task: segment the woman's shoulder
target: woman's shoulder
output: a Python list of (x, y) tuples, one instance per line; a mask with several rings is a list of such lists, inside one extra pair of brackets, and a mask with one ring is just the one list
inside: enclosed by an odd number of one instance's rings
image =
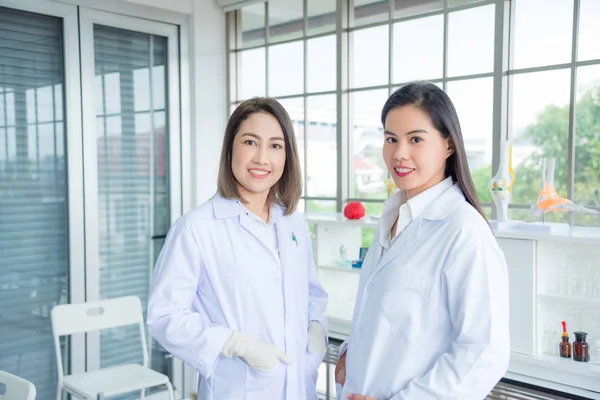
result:
[(196, 232), (200, 232), (204, 228), (211, 226), (213, 221), (215, 220), (213, 206), (213, 199), (209, 199), (209, 200), (197, 207), (187, 212), (178, 218), (173, 225), (173, 228), (177, 228)]
[(457, 238), (463, 241), (472, 242), (495, 240), (492, 230), (488, 222), (472, 205), (465, 201), (448, 216), (448, 223), (457, 234)]

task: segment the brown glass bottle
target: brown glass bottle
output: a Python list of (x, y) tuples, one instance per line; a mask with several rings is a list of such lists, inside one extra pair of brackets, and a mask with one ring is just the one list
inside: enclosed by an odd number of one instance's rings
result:
[(571, 344), (569, 341), (569, 336), (564, 334), (563, 334), (561, 343), (560, 344), (560, 356), (564, 358), (571, 358), (571, 353), (572, 347), (571, 349)]
[(559, 346), (560, 346), (560, 350), (559, 352), (561, 357), (566, 358), (571, 358), (571, 344), (569, 341), (569, 337), (567, 331), (566, 322), (562, 321), (562, 325), (563, 331), (561, 337), (562, 340)]
[(589, 346), (586, 340), (587, 332), (574, 332), (576, 339), (573, 345), (573, 360), (581, 362), (589, 362), (590, 359), (589, 354)]

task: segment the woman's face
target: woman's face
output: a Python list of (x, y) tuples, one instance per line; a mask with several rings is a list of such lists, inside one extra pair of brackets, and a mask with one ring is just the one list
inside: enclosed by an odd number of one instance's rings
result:
[(397, 187), (405, 191), (409, 199), (444, 180), (446, 160), (453, 152), (449, 140), (442, 137), (441, 133), (436, 129), (427, 113), (412, 104), (391, 109), (387, 115), (385, 121), (383, 156), (388, 169)]
[(237, 182), (240, 195), (247, 200), (258, 195), (263, 195), (267, 196), (272, 186), (276, 184), (283, 174), (286, 158), (284, 133), (277, 119), (270, 114), (261, 112), (252, 114), (242, 122), (234, 139), (232, 150), (232, 170)]

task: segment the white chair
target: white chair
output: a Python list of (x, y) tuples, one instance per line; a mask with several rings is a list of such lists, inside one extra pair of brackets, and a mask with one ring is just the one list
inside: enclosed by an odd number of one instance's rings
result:
[(36, 389), (33, 383), (27, 380), (4, 371), (0, 371), (0, 384), (3, 384), (5, 388), (4, 395), (0, 395), (0, 400), (35, 400), (36, 396)]
[[(148, 368), (148, 354), (141, 303), (138, 297), (129, 296), (93, 302), (58, 305), (53, 308), (51, 314), (52, 325), (59, 376), (58, 381), (57, 400), (61, 400), (63, 390), (81, 399), (94, 399), (108, 397), (133, 391), (140, 390), (140, 399), (144, 399), (144, 389), (163, 385), (167, 388), (171, 400), (174, 400), (174, 392), (168, 377)], [(124, 326), (138, 323), (140, 332), (140, 343), (143, 353), (143, 365), (131, 364), (106, 368), (94, 371), (69, 375), (64, 375), (59, 341), (59, 337), (102, 330)]]

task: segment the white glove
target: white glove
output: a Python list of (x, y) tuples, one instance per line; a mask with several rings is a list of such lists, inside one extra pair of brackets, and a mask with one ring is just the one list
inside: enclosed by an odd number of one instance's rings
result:
[(230, 338), (225, 344), (221, 352), (224, 356), (229, 357), (237, 356), (241, 358), (251, 367), (256, 370), (264, 370), (273, 368), (280, 361), (288, 365), (292, 364), (288, 356), (281, 350), (268, 342), (254, 339), (245, 333), (241, 332), (234, 332)]
[(321, 323), (317, 321), (311, 321), (308, 328), (308, 352), (311, 354), (318, 353), (325, 354), (327, 350), (326, 347), (326, 343), (327, 341), (325, 329)]

